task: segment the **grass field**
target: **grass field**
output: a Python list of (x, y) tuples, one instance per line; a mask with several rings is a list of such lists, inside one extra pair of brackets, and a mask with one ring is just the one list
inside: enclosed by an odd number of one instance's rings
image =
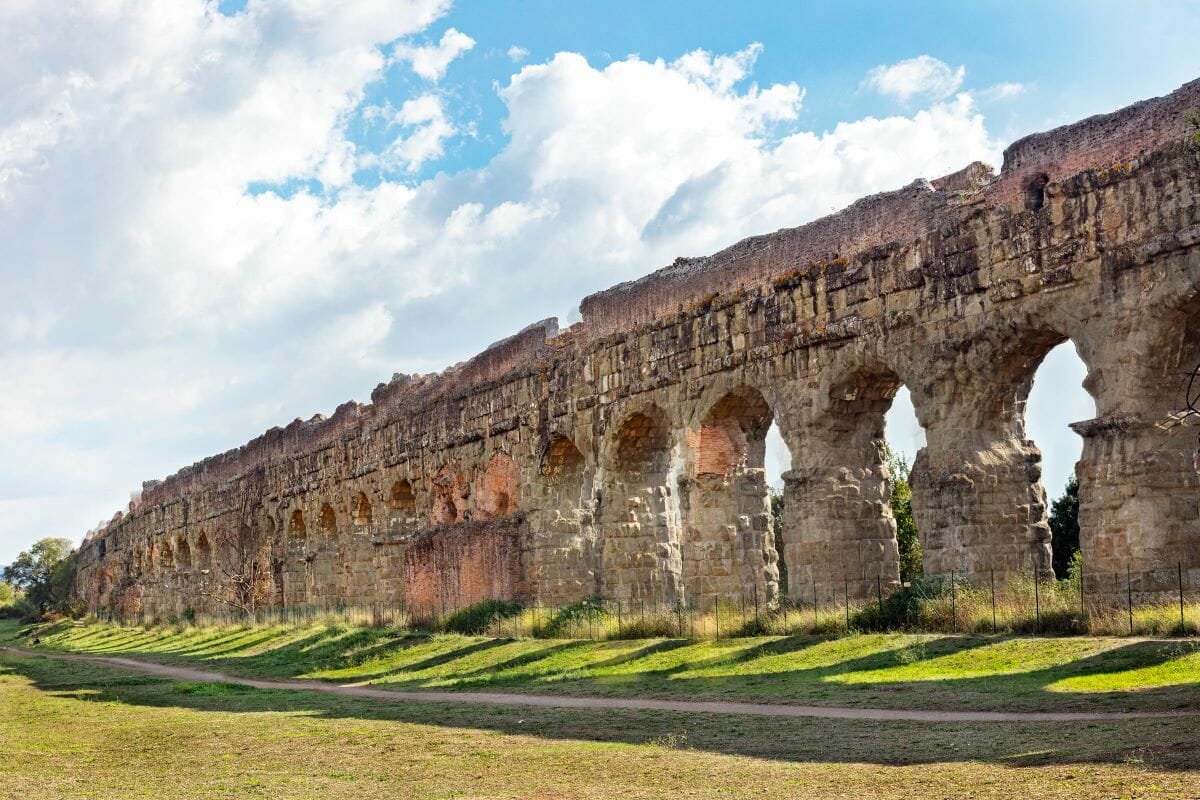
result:
[(0, 654), (0, 729), (6, 732), (0, 755), (0, 797), (75, 798), (425, 798), (878, 797), (1074, 798), (1087, 797), (1193, 797), (1200, 783), (1200, 749), (1194, 719), (1062, 724), (929, 724), (762, 718), (658, 712), (491, 708), (367, 700), (296, 691), (263, 691), (225, 684), (180, 683), (138, 676), (114, 668)]
[[(471, 637), (456, 635), (417, 635), (394, 629), (344, 626), (289, 626), (202, 628), (124, 628), (99, 623), (80, 627), (67, 624), (41, 632), (41, 648), (50, 651), (136, 655), (164, 663), (197, 664), (238, 676), (282, 678), (303, 677), (397, 689), (496, 690), (597, 696), (778, 702), (886, 708), (1028, 711), (1052, 710), (1079, 711), (1165, 710), (1200, 707), (1200, 642), (1094, 638), (1040, 638), (897, 634), (873, 634), (838, 637), (763, 637), (709, 641), (670, 639), (593, 642)], [(0, 627), (0, 641), (15, 636), (15, 626)]]

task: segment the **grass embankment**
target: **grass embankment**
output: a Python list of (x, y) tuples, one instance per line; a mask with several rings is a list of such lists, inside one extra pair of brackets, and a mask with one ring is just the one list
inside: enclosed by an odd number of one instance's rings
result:
[(685, 639), (574, 641), (417, 634), (395, 629), (345, 626), (273, 626), (124, 628), (108, 624), (60, 625), (40, 631), (40, 648), (48, 651), (132, 655), (164, 663), (196, 665), (244, 677), (309, 678), (403, 690), (489, 690), (616, 697), (647, 697), (692, 700), (732, 700), (906, 709), (1069, 711), (1165, 710), (1200, 707), (1200, 642), (1093, 638), (1033, 638), (900, 634), (864, 634), (838, 638), (805, 636), (690, 641)]
[(1200, 760), (1195, 720), (1141, 720), (1084, 724), (929, 724), (761, 718), (655, 712), (493, 708), (355, 699), (301, 691), (265, 691), (230, 685), (171, 682), (90, 664), (0, 654), (0, 727), (6, 738), (0, 753), (0, 797), (177, 798), (243, 797), (300, 798), (478, 798), (837, 797), (909, 798), (915, 797), (1038, 798), (1192, 796)]

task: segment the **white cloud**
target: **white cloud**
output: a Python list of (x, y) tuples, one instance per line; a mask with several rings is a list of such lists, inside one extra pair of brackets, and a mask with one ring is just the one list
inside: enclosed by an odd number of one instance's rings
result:
[(530, 50), (518, 45), (514, 45), (509, 47), (506, 53), (509, 59), (516, 63), (524, 62), (530, 54)]
[[(436, 162), (455, 133), (451, 95), (425, 93), (364, 109), (365, 88), (385, 75), (384, 51), (398, 38), (421, 34), (443, 9), (442, 2), (250, 3), (244, 13), (225, 18), (201, 1), (146, 2), (102, 13), (85, 4), (60, 12), (58, 3), (0, 10), (0, 25), (33, 44), (22, 55), (0, 47), (0, 281), (0, 369), (17, 379), (0, 422), (0, 499), (20, 504), (21, 516), (0, 520), (0, 544), (29, 540), (25, 522), (70, 533), (77, 518), (104, 519), (124, 503), (126, 489), (285, 423), (366, 395), (393, 371), (429, 371), (461, 359), (533, 320), (572, 306), (586, 293), (650, 271), (680, 255), (709, 253), (746, 235), (799, 224), (867, 194), (950, 171), (978, 158), (997, 160), (998, 149), (966, 94), (906, 116), (848, 121), (821, 135), (797, 128), (804, 92), (797, 84), (748, 85), (758, 45), (728, 56), (695, 50), (673, 61), (626, 58), (598, 67), (570, 52), (523, 68), (501, 89), (508, 143), (483, 167), (418, 181), (410, 170)], [(377, 153), (348, 133), (358, 118), (396, 127), (400, 135)], [(367, 187), (353, 182), (354, 169), (373, 160), (405, 176)], [(46, 493), (45, 482), (78, 505), (35, 514), (26, 499)], [(277, 188), (252, 194), (256, 182)]]
[(884, 95), (890, 96), (902, 102), (907, 102), (917, 96), (926, 96), (936, 99), (942, 99), (957, 91), (965, 78), (965, 66), (952, 68), (945, 63), (928, 55), (921, 55), (889, 65), (880, 65), (869, 71), (864, 81), (865, 85)]
[(424, 163), (444, 155), (444, 143), (456, 133), (455, 128), (447, 119), (441, 99), (430, 93), (405, 102), (394, 118), (395, 123), (414, 130), (409, 134), (394, 141), (383, 156), (384, 167), (403, 168), (410, 172), (417, 172)]
[(476, 41), (469, 36), (453, 28), (448, 28), (437, 45), (416, 46), (404, 43), (398, 44), (392, 54), (397, 60), (410, 62), (413, 70), (417, 75), (429, 81), (439, 81), (445, 74), (451, 62), (474, 47)]
[(1024, 94), (1028, 89), (1027, 85), (1017, 82), (1004, 82), (985, 88), (980, 92), (980, 96), (984, 99), (990, 101), (1004, 100), (1013, 98)]

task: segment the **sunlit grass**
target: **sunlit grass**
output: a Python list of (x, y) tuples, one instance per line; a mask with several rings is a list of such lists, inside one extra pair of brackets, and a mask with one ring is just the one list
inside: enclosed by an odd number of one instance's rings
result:
[(399, 629), (332, 624), (206, 627), (174, 626), (129, 629), (98, 623), (79, 626), (64, 624), (40, 630), (42, 649), (89, 653), (135, 655), (166, 663), (195, 664), (246, 677), (305, 678), (406, 690), (494, 690), (606, 696), (809, 703), (907, 708), (1043, 709), (1048, 702), (1056, 708), (1156, 709), (1198, 705), (1200, 694), (1200, 642), (1077, 637), (1004, 637), (907, 633), (824, 636), (757, 636), (714, 640), (667, 638), (599, 641), (428, 634)]
[(1047, 691), (1090, 693), (1120, 691), (1130, 692), (1168, 686), (1195, 686), (1200, 680), (1200, 651), (1182, 645), (1177, 651), (1178, 655), (1165, 661), (1125, 670), (1096, 674), (1073, 676), (1055, 681), (1047, 685)]

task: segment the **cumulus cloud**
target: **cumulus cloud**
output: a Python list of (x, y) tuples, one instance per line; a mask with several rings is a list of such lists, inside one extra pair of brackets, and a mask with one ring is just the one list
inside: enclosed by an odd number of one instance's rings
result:
[(880, 65), (869, 71), (863, 84), (884, 95), (906, 102), (917, 96), (927, 96), (936, 99), (945, 98), (959, 89), (965, 77), (965, 66), (952, 68), (944, 62), (929, 55), (921, 55), (889, 65)]
[(397, 60), (410, 62), (413, 70), (417, 75), (429, 81), (437, 81), (443, 78), (451, 62), (474, 47), (476, 41), (469, 36), (453, 28), (448, 28), (436, 45), (416, 46), (404, 43), (398, 44), (393, 51), (393, 55)]
[(527, 59), (530, 54), (530, 50), (518, 45), (512, 45), (506, 52), (509, 59), (516, 63), (520, 63)]
[[(17, 523), (73, 535), (125, 504), (124, 489), (251, 438), (264, 428), (359, 398), (393, 372), (441, 369), (538, 318), (572, 307), (583, 295), (686, 256), (711, 252), (744, 236), (805, 222), (870, 193), (947, 172), (975, 159), (996, 160), (999, 152), (967, 94), (931, 103), (910, 115), (849, 121), (821, 134), (800, 128), (804, 89), (791, 81), (760, 86), (751, 81), (758, 45), (727, 55), (695, 50), (672, 60), (627, 58), (598, 66), (571, 52), (522, 68), (500, 89), (507, 142), (484, 166), (421, 180), (413, 170), (436, 163), (456, 134), (452, 95), (425, 92), (364, 108), (365, 88), (384, 77), (393, 43), (421, 35), (445, 9), (441, 0), (255, 3), (229, 18), (202, 1), (142, 2), (102, 13), (89, 5), (40, 4), (0, 10), (0, 27), (30, 47), (0, 49), (0, 268), (1, 370), (19, 378), (0, 420), (0, 507), (14, 508), (12, 519), (0, 519), (0, 542), (26, 535)], [(353, 120), (369, 119), (397, 134), (371, 151), (351, 133)], [(381, 182), (359, 183), (355, 171), (372, 162), (384, 169)], [(62, 501), (39, 506), (48, 475)]]

